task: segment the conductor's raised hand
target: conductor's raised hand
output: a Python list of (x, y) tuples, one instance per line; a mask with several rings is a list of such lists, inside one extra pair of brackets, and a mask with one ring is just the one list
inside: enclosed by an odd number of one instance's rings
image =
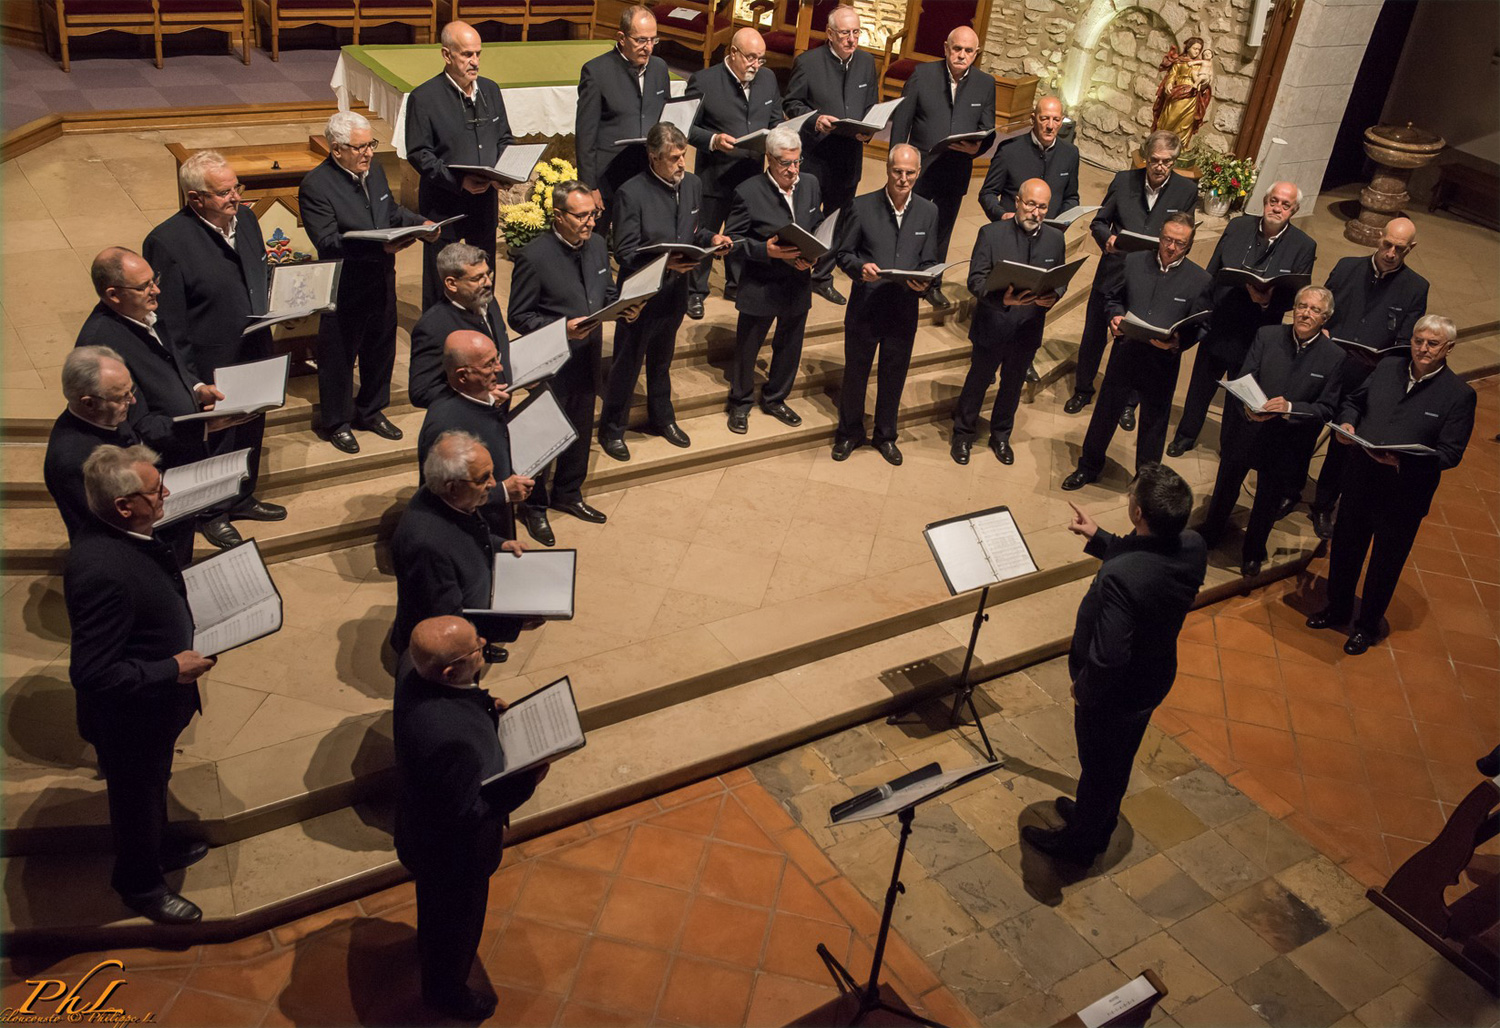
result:
[(1080, 535), (1087, 539), (1092, 539), (1099, 528), (1096, 522), (1073, 502), (1069, 500), (1069, 505), (1072, 509), (1073, 517), (1067, 527), (1070, 532)]

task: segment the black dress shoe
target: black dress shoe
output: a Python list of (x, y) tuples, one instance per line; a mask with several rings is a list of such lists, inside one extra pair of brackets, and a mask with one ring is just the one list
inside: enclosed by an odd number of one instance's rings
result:
[(1253, 578), (1257, 577), (1261, 574), (1263, 561), (1259, 560), (1247, 560), (1242, 562), (1242, 577), (1247, 578)]
[(674, 446), (681, 448), (688, 448), (691, 444), (690, 438), (680, 427), (676, 422), (671, 422), (656, 430), (658, 435)]
[(630, 454), (627, 446), (622, 438), (600, 438), (599, 442), (601, 450), (606, 454), (617, 461), (626, 462), (630, 461)]
[(1334, 532), (1334, 516), (1332, 510), (1312, 510), (1309, 514), (1316, 536), (1321, 540), (1330, 540)]
[(1076, 392), (1064, 404), (1064, 412), (1070, 415), (1076, 414), (1080, 412), (1091, 403), (1092, 396)]
[(389, 440), (401, 440), (404, 434), (401, 429), (396, 426), (382, 413), (378, 412), (369, 418), (354, 423), (354, 427), (372, 433)]
[(744, 435), (748, 430), (748, 410), (729, 410), (727, 417), (728, 428), (732, 433)]
[(468, 1022), (478, 1022), (487, 1020), (493, 1015), (498, 1003), (498, 998), (463, 986), (459, 991), (439, 994), (429, 994), (424, 990), (423, 1001), (427, 1006), (456, 1020)]
[(1180, 457), (1194, 449), (1196, 445), (1196, 441), (1179, 438), (1174, 438), (1168, 445), (1166, 449), (1167, 455), (1173, 457)]
[(1081, 470), (1075, 470), (1062, 481), (1061, 488), (1065, 491), (1075, 491), (1096, 480)]
[(1021, 828), (1021, 838), (1035, 849), (1059, 861), (1082, 866), (1091, 865), (1096, 854), (1079, 848), (1070, 837), (1070, 830), (1066, 828), (1048, 830), (1035, 825), (1026, 825)]
[(991, 438), (989, 445), (1002, 465), (1013, 465), (1015, 458), (1014, 453), (1008, 440), (1000, 440)]
[(354, 454), (360, 452), (360, 446), (352, 431), (347, 425), (334, 430), (328, 435), (328, 441), (340, 451), (350, 454)]
[(589, 505), (581, 499), (580, 500), (561, 503), (553, 503), (550, 509), (568, 514), (583, 521), (596, 524), (604, 524), (607, 520), (607, 515)]
[(200, 839), (176, 846), (164, 852), (161, 858), (161, 870), (165, 873), (181, 870), (198, 862), (208, 855), (210, 847)]
[(836, 439), (833, 445), (831, 455), (833, 460), (837, 462), (845, 461), (861, 443), (852, 439)]
[(1073, 819), (1076, 812), (1076, 801), (1068, 796), (1060, 795), (1054, 801), (1054, 806), (1058, 814), (1064, 821), (1070, 823)]
[(243, 538), (230, 522), (227, 515), (221, 514), (210, 519), (199, 523), (199, 530), (203, 537), (213, 545), (221, 549), (227, 549), (244, 542)]
[(126, 905), (139, 914), (156, 923), (172, 925), (192, 924), (201, 921), (202, 911), (197, 905), (178, 894), (170, 892), (166, 892), (159, 896), (145, 901), (125, 900)]
[(1295, 508), (1300, 501), (1300, 497), (1294, 496), (1283, 498), (1278, 505), (1275, 517), (1278, 521), (1292, 513)]
[(737, 287), (726, 286), (723, 292), (723, 299), (727, 302), (732, 303), (736, 301), (737, 297)]
[(1318, 630), (1333, 627), (1339, 627), (1347, 624), (1349, 620), (1349, 615), (1341, 615), (1327, 607), (1308, 617), (1305, 623), (1308, 628)]
[(700, 320), (704, 318), (704, 296), (689, 296), (686, 312), (687, 317), (694, 320)]
[(972, 442), (966, 439), (954, 439), (950, 445), (950, 455), (954, 462), (961, 465), (967, 465), (970, 461)]
[(802, 423), (801, 417), (784, 402), (763, 403), (761, 409), (784, 424), (795, 427)]
[(555, 546), (555, 536), (550, 524), (546, 511), (540, 508), (529, 506), (518, 506), (517, 512), (522, 523), (531, 537), (538, 543), (547, 547)]
[(1136, 426), (1136, 413), (1134, 407), (1126, 407), (1122, 412), (1119, 418), (1119, 427), (1125, 431), (1133, 431)]
[(1035, 384), (1040, 382), (1040, 377), (1035, 367), (1034, 362), (1028, 366), (1025, 377), (1025, 382), (1029, 384)]
[(903, 462), (903, 456), (895, 441), (886, 440), (875, 444), (875, 448), (888, 463), (894, 466), (900, 466)]
[(846, 305), (846, 298), (836, 289), (831, 280), (814, 284), (813, 292), (836, 305)]
[(1347, 640), (1343, 647), (1345, 653), (1352, 656), (1363, 655), (1375, 641), (1375, 636), (1362, 630), (1356, 630)]
[(232, 520), (245, 520), (270, 522), (286, 520), (287, 511), (284, 506), (267, 502), (252, 497), (229, 512), (228, 517)]
[(952, 308), (953, 304), (945, 295), (940, 284), (935, 284), (921, 295), (937, 310), (948, 310)]

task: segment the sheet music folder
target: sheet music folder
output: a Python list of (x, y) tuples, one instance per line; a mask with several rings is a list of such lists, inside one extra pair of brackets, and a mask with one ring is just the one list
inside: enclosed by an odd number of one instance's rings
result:
[(282, 599), (266, 568), (256, 540), (251, 539), (196, 563), (182, 571), (187, 600), (194, 623), (193, 649), (206, 656), (216, 655), (274, 633), (282, 627), (283, 615)]
[(482, 610), (464, 609), (465, 615), (495, 615), (552, 620), (569, 620), (573, 618), (576, 587), (576, 549), (540, 549), (526, 551), (518, 556), (507, 551), (494, 554), (490, 608)]
[(586, 738), (582, 728), (570, 680), (566, 676), (508, 705), (498, 718), (497, 733), (502, 753), (502, 770), (481, 783), (486, 785), (551, 762), (586, 745)]
[(526, 401), (512, 413), (507, 423), (510, 436), (510, 454), (514, 473), (531, 478), (578, 438), (576, 431), (561, 409), (555, 396), (549, 387), (544, 386), (533, 391)]
[(1038, 567), (1008, 507), (998, 507), (929, 524), (923, 533), (952, 596), (1039, 571)]

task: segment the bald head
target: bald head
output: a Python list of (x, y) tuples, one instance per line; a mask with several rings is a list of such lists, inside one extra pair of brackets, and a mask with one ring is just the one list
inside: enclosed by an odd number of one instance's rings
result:
[(744, 27), (735, 32), (725, 59), (731, 70), (741, 82), (749, 81), (764, 63), (766, 51), (764, 39), (756, 29), (749, 27)]
[(1036, 101), (1032, 117), (1032, 128), (1043, 147), (1050, 147), (1056, 139), (1063, 120), (1063, 105), (1057, 97), (1045, 96)]
[(489, 337), (477, 331), (461, 330), (449, 334), (444, 342), (443, 363), (447, 383), (456, 392), (479, 399), (488, 399), (494, 394), (502, 370), (496, 345)]
[(1016, 200), (1016, 217), (1018, 225), (1027, 233), (1035, 233), (1046, 216), (1051, 197), (1051, 189), (1041, 177), (1024, 180), (1018, 189)]
[(887, 191), (893, 205), (903, 211), (921, 170), (921, 154), (915, 147), (907, 144), (897, 144), (889, 149), (887, 160)]
[(839, 61), (848, 61), (858, 47), (860, 31), (860, 15), (854, 7), (846, 4), (839, 4), (828, 16), (826, 27), (827, 44)]
[[(473, 683), (478, 666), (482, 666), (482, 655), (476, 652), (484, 645), (473, 624), (460, 616), (443, 616), (423, 620), (414, 627), (410, 637), (409, 652), (418, 673), (428, 680), (453, 685), (464, 685)], [(476, 666), (471, 666), (470, 656), (479, 658)]]
[(1409, 218), (1397, 217), (1388, 222), (1378, 243), (1374, 258), (1376, 265), (1382, 274), (1388, 274), (1401, 268), (1416, 244), (1416, 226)]
[(441, 33), (442, 55), (445, 66), (445, 71), (457, 86), (466, 93), (470, 92), (478, 76), (482, 44), (479, 34), (470, 24), (460, 21), (447, 23)]
[(950, 73), (955, 79), (961, 79), (976, 60), (979, 44), (978, 37), (973, 29), (967, 26), (959, 26), (950, 32), (944, 44), (945, 59)]

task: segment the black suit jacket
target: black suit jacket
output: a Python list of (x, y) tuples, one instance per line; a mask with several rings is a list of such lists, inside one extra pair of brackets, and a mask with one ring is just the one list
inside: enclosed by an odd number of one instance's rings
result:
[[(486, 610), (490, 605), (495, 546), (486, 523), (478, 514), (464, 515), (422, 486), (405, 509), (391, 541), (391, 554), (397, 580), (397, 609), (391, 637), (392, 647), (404, 654), (413, 628), (421, 621), (434, 616), (462, 616), (465, 609)], [(520, 619), (506, 617), (472, 617), (481, 635), (491, 641), (512, 641), (519, 636)]]
[[(1172, 171), (1153, 205), (1148, 211), (1145, 196), (1145, 169), (1134, 169), (1116, 173), (1107, 189), (1104, 200), (1090, 223), (1090, 231), (1102, 251), (1110, 236), (1124, 230), (1158, 236), (1168, 214), (1178, 212), (1192, 213), (1197, 200), (1197, 186), (1194, 181)], [(1127, 255), (1103, 253), (1096, 271), (1094, 288), (1105, 295), (1121, 283)]]
[(1192, 530), (1170, 539), (1131, 534), (1121, 538), (1101, 528), (1085, 546), (1085, 552), (1103, 561), (1079, 609), (1068, 661), (1077, 704), (1100, 711), (1137, 712), (1152, 709), (1166, 696), (1176, 676), (1177, 636), (1206, 576), (1207, 552), (1203, 539)]
[(464, 431), (478, 437), (488, 449), (494, 464), (494, 476), (497, 482), (491, 492), (490, 500), (478, 510), (493, 534), (505, 539), (515, 539), (514, 515), (502, 484), (513, 472), (510, 456), (510, 441), (507, 424), (508, 403), (486, 406), (460, 395), (447, 385), (429, 407), (418, 436), (418, 452), (419, 482), (425, 483), (424, 465), (432, 446), (443, 433), (450, 431)]
[(837, 264), (853, 281), (845, 317), (846, 333), (858, 332), (883, 337), (890, 335), (910, 335), (916, 331), (919, 296), (903, 282), (879, 279), (868, 283), (861, 280), (862, 266), (872, 262), (885, 269), (921, 270), (937, 264), (937, 210), (932, 201), (911, 193), (899, 228), (885, 188), (858, 197), (841, 217), (837, 246)]
[(142, 254), (160, 278), (159, 315), (175, 332), (179, 356), (185, 356), (192, 369), (207, 381), (219, 367), (270, 357), (271, 334), (269, 329), (241, 336), (250, 316), (264, 314), (269, 303), (269, 273), (264, 242), (259, 224), (248, 205), (238, 208), (234, 249), (230, 248), (225, 238), (187, 206), (154, 228), (143, 241)]
[[(878, 100), (878, 78), (873, 55), (858, 48), (851, 57), (847, 70), (826, 44), (804, 52), (796, 57), (783, 106), (787, 117), (792, 118), (813, 111), (836, 118), (862, 118)], [(814, 127), (817, 117), (805, 122), (801, 132), (804, 156), (815, 158), (826, 175), (838, 176), (838, 181), (852, 181), (851, 190), (856, 187), (862, 171), (863, 144), (853, 137), (829, 133), (820, 136)]]
[(761, 67), (752, 80), (748, 102), (736, 79), (722, 60), (714, 66), (692, 73), (683, 98), (701, 100), (687, 137), (697, 151), (695, 171), (701, 180), (705, 195), (728, 198), (738, 185), (762, 170), (764, 158), (754, 151), (736, 150), (726, 153), (713, 150), (711, 145), (713, 134), (722, 133), (737, 138), (756, 130), (773, 127), (784, 119), (779, 92), (774, 74), (767, 68)]
[(767, 256), (766, 243), (791, 221), (809, 231), (815, 231), (824, 219), (821, 210), (821, 193), (817, 179), (807, 174), (800, 175), (793, 189), (795, 216), (769, 174), (760, 174), (738, 186), (724, 232), (738, 241), (746, 258), (741, 274), (736, 302), (738, 311), (753, 315), (766, 316), (798, 313), (811, 308), (811, 272), (798, 270), (787, 262)]
[(1308, 416), (1279, 418), (1261, 423), (1247, 419), (1243, 404), (1227, 396), (1220, 451), (1258, 469), (1304, 474), (1324, 425), (1332, 418), (1339, 404), (1343, 349), (1319, 332), (1298, 354), (1291, 324), (1261, 328), (1235, 377), (1252, 374), (1269, 397), (1285, 397), (1295, 413)]
[(993, 157), (979, 194), (980, 205), (992, 222), (999, 220), (1007, 213), (1014, 213), (1016, 193), (1023, 182), (1033, 178), (1042, 178), (1052, 191), (1047, 216), (1055, 217), (1079, 205), (1079, 152), (1074, 144), (1058, 138), (1044, 155), (1031, 133), (1011, 139), (1001, 145)]
[(995, 124), (995, 79), (972, 65), (951, 98), (946, 61), (920, 63), (907, 79), (902, 91), (903, 102), (896, 110), (891, 122), (890, 144), (909, 143), (923, 153), (921, 179), (937, 192), (963, 194), (967, 191), (975, 158), (946, 148), (939, 152), (935, 149), (941, 140), (954, 134), (978, 131), (992, 132)]
[(442, 363), (443, 347), (448, 335), (455, 331), (468, 330), (480, 332), (495, 341), (504, 370), (502, 376), (509, 374), (510, 356), (504, 316), (497, 301), (492, 299), (485, 319), (445, 299), (425, 310), (411, 331), (408, 386), (411, 403), (420, 408), (427, 408), (447, 388)]
[[(704, 246), (711, 245), (714, 231), (700, 225), (702, 182), (694, 173), (687, 173), (675, 192), (648, 168), (622, 185), (616, 195), (613, 234), (616, 260), (619, 264), (621, 281), (661, 256), (657, 253), (640, 253), (642, 247), (661, 242), (681, 242)], [(685, 311), (689, 275), (668, 270), (665, 275), (662, 290), (649, 301), (641, 316), (648, 319), (677, 315)]]
[[(1204, 269), (1185, 258), (1165, 272), (1160, 268), (1157, 251), (1139, 251), (1125, 256), (1124, 269), (1117, 286), (1105, 296), (1106, 315), (1110, 318), (1130, 313), (1152, 325), (1169, 327), (1182, 319), (1209, 308), (1213, 280)], [(1180, 350), (1190, 349), (1202, 337), (1203, 325), (1201, 321), (1179, 332)]]
[(580, 72), (575, 123), (579, 179), (596, 188), (607, 175), (619, 185), (618, 173), (608, 169), (629, 149), (626, 159), (633, 164), (644, 163), (644, 146), (640, 144), (629, 147), (620, 146), (618, 140), (645, 137), (651, 128), (658, 123), (669, 97), (669, 69), (662, 58), (651, 56), (638, 85), (637, 76), (617, 47), (586, 62)]
[(349, 231), (420, 226), (425, 219), (403, 207), (393, 197), (385, 174), (379, 162), (372, 162), (363, 187), (330, 156), (304, 177), (299, 188), (299, 205), (304, 225), (321, 259), (343, 259), (345, 263), (340, 276), (339, 304), (357, 297), (360, 285), (371, 276), (387, 274), (395, 268), (395, 255), (385, 251), (383, 244), (371, 241), (343, 241), (340, 235)]
[[(509, 320), (513, 330), (522, 334), (532, 332), (561, 317), (569, 319), (586, 316), (608, 305), (618, 298), (618, 291), (610, 271), (607, 243), (599, 234), (592, 234), (576, 252), (554, 232), (549, 231), (535, 238), (516, 254), (510, 293)], [(577, 350), (602, 339), (603, 326), (596, 326), (586, 339), (570, 341), (570, 348)]]
[(1353, 256), (1338, 260), (1324, 285), (1334, 294), (1335, 310), (1325, 326), (1326, 331), (1333, 337), (1380, 348), (1390, 347), (1409, 341), (1416, 322), (1426, 313), (1429, 287), (1427, 280), (1406, 265), (1381, 279), (1376, 279), (1371, 257)]
[(49, 435), (43, 466), (44, 482), (62, 517), (70, 540), (74, 538), (82, 525), (96, 520), (88, 508), (82, 473), (83, 464), (96, 448), (102, 445), (131, 446), (141, 441), (128, 421), (113, 429), (105, 429), (88, 422), (65, 409), (57, 418)]
[(1022, 232), (1016, 220), (985, 225), (978, 234), (968, 269), (968, 288), (978, 299), (968, 337), (978, 346), (997, 348), (1016, 346), (1034, 349), (1039, 346), (1048, 309), (1035, 305), (1007, 306), (1003, 301), (1004, 291), (984, 293), (985, 282), (994, 267), (1006, 260), (1041, 267), (1054, 267), (1065, 262), (1065, 240), (1061, 230), (1043, 224), (1034, 238)]
[[(437, 220), (474, 211), (494, 211), (498, 195), (492, 190), (472, 195), (462, 190), (462, 175), (451, 171), (449, 165), (495, 165), (512, 138), (499, 85), (487, 78), (478, 77), (472, 113), (444, 71), (415, 88), (408, 97), (405, 123), (407, 160), (419, 174), (418, 209), (424, 216)], [(459, 222), (452, 227), (461, 238), (468, 227)]]
[[(1311, 273), (1316, 259), (1316, 243), (1302, 230), (1289, 223), (1267, 251), (1259, 238), (1260, 217), (1242, 214), (1229, 222), (1206, 269), (1212, 277), (1223, 267), (1240, 267), (1266, 274)], [(1283, 288), (1276, 289), (1267, 308), (1263, 309), (1251, 299), (1245, 287), (1235, 285), (1214, 287), (1213, 312), (1205, 339), (1211, 355), (1235, 367), (1244, 357), (1257, 331), (1262, 327), (1280, 324), (1292, 307), (1295, 290)]]

